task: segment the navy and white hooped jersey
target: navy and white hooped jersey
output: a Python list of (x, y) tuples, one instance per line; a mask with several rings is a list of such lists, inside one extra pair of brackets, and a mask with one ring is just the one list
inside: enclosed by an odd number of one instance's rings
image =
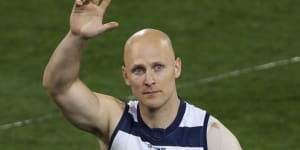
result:
[(126, 107), (121, 119), (116, 128), (113, 134), (109, 147), (110, 150), (207, 150), (207, 127), (209, 116), (207, 112), (187, 103), (181, 99), (178, 113), (174, 121), (169, 127), (165, 129), (153, 128), (149, 128), (143, 121), (140, 115), (137, 101), (130, 101)]

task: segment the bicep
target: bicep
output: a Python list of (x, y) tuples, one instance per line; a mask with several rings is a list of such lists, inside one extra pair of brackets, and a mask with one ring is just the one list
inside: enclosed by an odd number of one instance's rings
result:
[(63, 113), (66, 118), (73, 124), (77, 127), (83, 130), (94, 133), (97, 132), (94, 130), (100, 130), (106, 128), (106, 127), (108, 123), (108, 117), (106, 116), (110, 116), (104, 113), (109, 113), (106, 111), (101, 109), (105, 109), (106, 107), (101, 106), (102, 101), (79, 80), (76, 80), (69, 88), (69, 89), (64, 92), (54, 96), (55, 101)]

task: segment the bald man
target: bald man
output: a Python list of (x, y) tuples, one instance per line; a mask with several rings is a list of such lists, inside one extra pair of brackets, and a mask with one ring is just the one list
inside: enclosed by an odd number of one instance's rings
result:
[(124, 66), (122, 66), (122, 72), (125, 83), (131, 88), (133, 96), (137, 99), (126, 104), (118, 99), (114, 97), (91, 91), (78, 77), (81, 56), (86, 44), (89, 39), (102, 34), (118, 26), (117, 22), (102, 23), (103, 16), (111, 0), (102, 0), (99, 6), (97, 0), (76, 0), (73, 9), (70, 19), (70, 30), (63, 40), (58, 46), (51, 57), (48, 64), (45, 69), (44, 74), (43, 84), (49, 94), (53, 99), (68, 120), (77, 127), (83, 130), (93, 134), (97, 137), (101, 150), (109, 149), (114, 150), (210, 150), (240, 150), (241, 148), (235, 136), (220, 122), (205, 111), (190, 104), (178, 96), (175, 82), (181, 73), (181, 62), (180, 58), (175, 58), (174, 51), (169, 37), (164, 33), (158, 30), (152, 29), (144, 29), (132, 35), (125, 44), (124, 51)]

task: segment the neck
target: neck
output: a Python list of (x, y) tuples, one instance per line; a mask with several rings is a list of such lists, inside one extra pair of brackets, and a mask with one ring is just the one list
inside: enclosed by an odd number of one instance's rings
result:
[(151, 128), (159, 128), (166, 129), (175, 119), (177, 115), (180, 103), (180, 101), (176, 95), (176, 98), (174, 98), (170, 100), (165, 104), (162, 106), (158, 108), (152, 109), (150, 109), (141, 105), (140, 106), (140, 113), (141, 117), (146, 125)]

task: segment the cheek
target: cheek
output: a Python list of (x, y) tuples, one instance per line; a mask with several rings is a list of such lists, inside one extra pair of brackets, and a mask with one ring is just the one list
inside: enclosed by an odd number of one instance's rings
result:
[(158, 76), (157, 74), (157, 78), (158, 82), (164, 84), (162, 85), (167, 85), (173, 82), (174, 80), (175, 82), (175, 75), (173, 71), (169, 70), (168, 71), (160, 73)]
[(143, 80), (142, 77), (134, 76), (130, 76), (128, 79), (129, 82), (132, 88), (133, 87), (134, 88), (135, 87), (139, 87), (142, 83)]
[(176, 78), (176, 76), (175, 69), (173, 68), (168, 68), (168, 70), (166, 70), (165, 75), (165, 77), (172, 80)]
[(130, 81), (130, 85), (131, 91), (135, 98), (140, 99), (141, 99), (142, 94), (141, 96), (141, 94), (143, 89), (143, 85), (141, 81), (140, 80), (142, 79), (136, 78), (132, 78)]

